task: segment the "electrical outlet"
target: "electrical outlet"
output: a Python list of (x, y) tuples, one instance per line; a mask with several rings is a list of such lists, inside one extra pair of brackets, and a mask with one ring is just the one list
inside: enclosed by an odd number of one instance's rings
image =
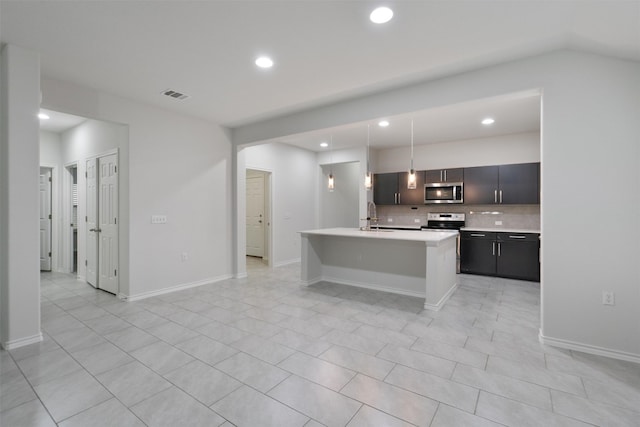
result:
[(165, 215), (152, 215), (151, 218), (151, 223), (154, 224), (162, 224), (167, 223), (167, 216)]
[(390, 223), (394, 222), (393, 221), (393, 218), (387, 218), (387, 222)]
[(500, 226), (503, 224), (501, 220), (496, 220), (495, 223), (495, 225)]
[(614, 292), (608, 291), (603, 291), (602, 294), (602, 304), (605, 305), (615, 305), (615, 296)]
[(414, 219), (414, 223), (420, 223), (421, 222), (420, 219)]
[(189, 257), (189, 256), (187, 252), (183, 252), (181, 255), (181, 259), (183, 263), (184, 262), (188, 261)]

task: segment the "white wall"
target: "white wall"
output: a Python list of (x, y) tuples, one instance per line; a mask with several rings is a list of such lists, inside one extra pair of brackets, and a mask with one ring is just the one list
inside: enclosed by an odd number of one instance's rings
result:
[[(640, 256), (640, 70), (640, 64), (594, 56), (574, 54), (559, 58), (549, 65), (550, 72), (546, 77), (543, 101), (542, 175), (543, 289), (542, 297), (543, 311), (542, 335), (550, 342), (570, 346), (574, 343), (586, 346), (586, 350), (595, 352), (613, 350), (615, 355), (640, 361), (640, 270), (636, 267)], [(615, 291), (616, 306), (602, 306), (602, 291)], [(603, 218), (611, 218), (613, 212), (614, 220), (601, 222)]]
[(40, 330), (39, 221), (39, 125), (37, 116), (39, 108), (40, 87), (39, 83), (40, 69), (39, 58), (36, 53), (10, 45), (3, 45), (0, 52), (0, 116), (2, 125), (0, 132), (0, 345), (7, 350), (43, 340)]
[[(300, 238), (299, 231), (316, 228), (318, 219), (316, 198), (317, 190), (317, 166), (316, 154), (310, 151), (279, 143), (272, 143), (242, 149), (246, 169), (255, 169), (268, 171), (272, 172), (272, 189), (273, 207), (272, 229), (273, 241), (273, 266), (279, 266), (300, 260)], [(238, 211), (238, 217), (244, 229), (244, 208)], [(239, 198), (238, 202), (245, 206), (244, 198)], [(242, 183), (243, 190), (238, 190), (239, 194), (246, 194)], [(246, 242), (243, 237), (239, 244), (243, 246)]]
[[(539, 162), (541, 157), (540, 150), (540, 132), (528, 133), (442, 143), (414, 146), (414, 166), (416, 170), (430, 170), (435, 169), (480, 166), (503, 164)], [(376, 150), (378, 160), (373, 170), (377, 173), (405, 171), (408, 167), (410, 156), (410, 147), (399, 147), (386, 149)]]
[(53, 132), (40, 130), (40, 166), (54, 166), (58, 167), (61, 163), (61, 139), (59, 134)]
[[(359, 199), (359, 218), (365, 218), (367, 215), (367, 202), (373, 200), (373, 192), (364, 188), (364, 179), (367, 169), (367, 150), (364, 145), (363, 147), (359, 147), (341, 150), (337, 150), (332, 153), (327, 151), (317, 153), (318, 163), (320, 165), (338, 164), (352, 162), (357, 162), (359, 169), (358, 173), (360, 185), (358, 186), (359, 192), (358, 201)], [(376, 154), (374, 150), (371, 150), (369, 164), (372, 172), (376, 161)]]
[[(351, 162), (321, 166), (322, 178), (319, 183), (318, 190), (320, 197), (320, 228), (347, 227), (357, 227), (361, 224), (360, 220), (359, 201), (359, 186), (364, 184), (360, 177), (360, 166), (359, 162)], [(335, 186), (333, 191), (329, 191), (327, 185), (329, 173), (333, 174), (335, 181)]]
[[(640, 335), (637, 331), (640, 320), (640, 273), (636, 267), (640, 254), (640, 150), (640, 63), (569, 51), (558, 51), (355, 99), (234, 129), (234, 142), (239, 144), (441, 106), (529, 90), (542, 90), (541, 172), (542, 184), (542, 313), (541, 338), (548, 343), (640, 362)], [(617, 304), (613, 306), (602, 306), (602, 290), (615, 291)], [(602, 218), (610, 218), (612, 211), (619, 213), (620, 219), (602, 222)]]
[[(120, 188), (122, 224), (121, 231), (127, 234), (121, 245), (121, 255), (130, 261), (126, 271), (121, 264), (121, 291), (124, 297), (137, 298), (230, 277), (232, 271), (231, 250), (231, 145), (225, 129), (214, 124), (106, 94), (91, 89), (44, 77), (42, 81), (43, 107), (49, 109), (120, 124), (127, 125), (129, 130), (128, 150), (120, 150), (121, 181), (128, 172), (128, 188)], [(167, 215), (168, 223), (160, 225), (149, 223), (153, 214)], [(188, 260), (182, 263), (180, 255), (184, 252), (188, 253)]]

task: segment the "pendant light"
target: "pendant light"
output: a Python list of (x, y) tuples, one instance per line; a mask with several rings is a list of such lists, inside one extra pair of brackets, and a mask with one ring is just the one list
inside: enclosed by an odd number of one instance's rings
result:
[(333, 163), (333, 151), (332, 134), (330, 137), (330, 172), (328, 178), (328, 188), (329, 192), (333, 192), (334, 190), (335, 183), (334, 178), (332, 171)]
[(368, 123), (367, 128), (367, 143), (366, 162), (366, 166), (365, 185), (365, 189), (367, 190), (371, 190), (373, 185), (372, 180), (372, 174), (370, 168), (370, 126)]
[(410, 168), (408, 176), (407, 187), (409, 189), (416, 189), (417, 183), (416, 174), (414, 168), (413, 160), (414, 154), (413, 155), (414, 141), (414, 124), (412, 118), (411, 123), (411, 155)]

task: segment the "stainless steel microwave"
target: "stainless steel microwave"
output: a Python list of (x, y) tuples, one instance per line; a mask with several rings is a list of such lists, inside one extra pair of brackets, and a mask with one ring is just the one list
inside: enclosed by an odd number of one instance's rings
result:
[(424, 189), (424, 203), (427, 204), (463, 203), (463, 182), (440, 182), (438, 183), (426, 183)]

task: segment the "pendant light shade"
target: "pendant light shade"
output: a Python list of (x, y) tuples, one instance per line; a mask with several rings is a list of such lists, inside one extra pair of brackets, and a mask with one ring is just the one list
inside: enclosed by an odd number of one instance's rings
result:
[(334, 177), (332, 172), (333, 162), (333, 151), (332, 134), (330, 137), (330, 172), (328, 178), (328, 184), (327, 184), (329, 192), (333, 192), (335, 187), (335, 182)]
[(364, 181), (366, 190), (371, 190), (373, 186), (372, 178), (372, 174), (370, 168), (370, 126), (368, 123), (367, 128), (367, 141), (366, 164), (366, 172)]
[(416, 174), (414, 169), (413, 160), (413, 156), (414, 134), (414, 124), (412, 118), (411, 125), (411, 155), (410, 166), (407, 183), (407, 189), (416, 189), (417, 185), (417, 181)]

